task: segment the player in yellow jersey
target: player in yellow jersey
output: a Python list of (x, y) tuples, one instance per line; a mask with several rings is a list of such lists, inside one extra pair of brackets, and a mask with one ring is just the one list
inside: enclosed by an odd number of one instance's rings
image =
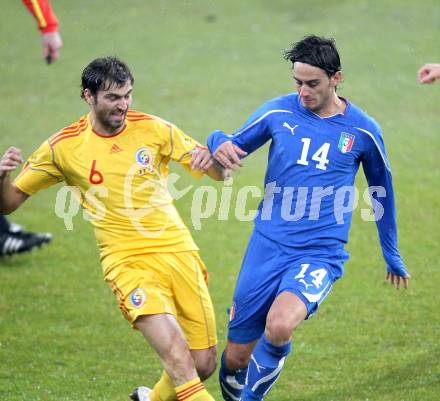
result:
[[(49, 138), (30, 157), (13, 183), (9, 175), (21, 162), (21, 151), (12, 147), (5, 153), (0, 163), (0, 213), (8, 214), (15, 210), (30, 196), (43, 189), (62, 181), (79, 190), (82, 206), (90, 212), (100, 250), (104, 276), (119, 300), (120, 307), (125, 317), (141, 332), (158, 354), (164, 367), (163, 375), (151, 391), (145, 387), (137, 388), (130, 397), (140, 401), (196, 401), (213, 400), (202, 384), (216, 369), (216, 331), (214, 313), (206, 283), (207, 272), (198, 254), (198, 249), (174, 207), (166, 183), (170, 160), (178, 162), (193, 175), (200, 176), (205, 172), (213, 178), (219, 180), (224, 178), (224, 171), (212, 159), (208, 151), (174, 125), (157, 117), (130, 110), (134, 80), (130, 71), (124, 63), (113, 57), (95, 59), (84, 70), (82, 76), (82, 97), (90, 107), (90, 113)], [(201, 171), (191, 170), (192, 162), (202, 166)]]

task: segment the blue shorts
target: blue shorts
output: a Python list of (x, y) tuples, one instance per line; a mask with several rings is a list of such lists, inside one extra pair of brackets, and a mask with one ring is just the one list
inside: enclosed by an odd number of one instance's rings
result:
[(297, 249), (284, 246), (272, 241), (254, 230), (248, 245), (236, 285), (230, 315), (228, 330), (228, 338), (231, 342), (244, 344), (251, 342), (259, 338), (264, 332), (267, 314), (276, 297), (282, 292), (287, 291), (295, 294), (303, 301), (307, 308), (308, 314), (307, 318), (315, 312), (332, 287), (334, 282), (343, 275), (343, 264), (348, 258), (348, 254), (342, 246), (337, 248), (317, 248)]

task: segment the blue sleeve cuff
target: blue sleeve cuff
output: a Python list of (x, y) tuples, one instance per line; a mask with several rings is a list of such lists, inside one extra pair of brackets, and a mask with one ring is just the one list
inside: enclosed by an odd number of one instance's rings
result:
[(221, 144), (228, 141), (232, 141), (232, 137), (228, 135), (222, 131), (218, 130), (212, 132), (209, 136), (207, 140), (207, 145), (211, 153), (213, 154)]
[(409, 275), (404, 264), (402, 259), (400, 255), (393, 256), (385, 255), (384, 254), (387, 265), (387, 271), (393, 274), (403, 277), (405, 277)]

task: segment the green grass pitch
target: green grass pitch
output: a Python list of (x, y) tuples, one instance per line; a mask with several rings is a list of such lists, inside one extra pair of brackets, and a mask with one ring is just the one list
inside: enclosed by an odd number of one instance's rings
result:
[[(51, 0), (60, 20), (64, 45), (59, 62), (47, 67), (40, 56), (40, 39), (33, 20), (19, 0), (3, 4), (0, 31), (0, 69), (1, 83), (0, 152), (15, 144), (27, 155), (50, 134), (74, 121), (88, 109), (79, 96), (79, 78), (83, 67), (94, 57), (113, 54), (127, 61), (135, 76), (134, 109), (162, 116), (203, 142), (211, 130), (221, 128), (229, 132), (239, 127), (251, 112), (265, 100), (293, 90), (289, 65), (281, 57), (284, 47), (310, 33), (334, 37), (340, 50), (345, 78), (338, 92), (373, 115), (382, 126), (395, 182), (400, 248), (412, 277), (409, 291), (397, 291), (383, 282), (385, 269), (374, 224), (361, 221), (359, 210), (355, 211), (348, 248), (351, 254), (345, 274), (314, 317), (297, 330), (294, 350), (268, 400), (293, 401), (437, 401), (440, 390), (440, 299), (437, 292), (440, 280), (439, 222), (440, 218), (440, 83), (424, 87), (416, 82), (416, 72), (424, 62), (440, 62), (439, 41), (440, 4), (435, 0), (416, 2), (401, 0), (381, 1), (230, 0), (212, 1), (130, 0), (125, 2), (110, 0)], [(11, 219), (31, 230), (54, 232), (53, 244), (33, 254), (0, 260), (0, 401), (125, 401), (130, 390), (137, 385), (152, 385), (161, 372), (158, 359), (142, 338), (124, 320), (111, 291), (103, 281), (91, 227), (79, 216), (74, 219), (74, 231), (67, 231), (53, 212), (57, 187), (31, 198)], [(218, 211), (202, 222), (202, 231), (191, 227), (191, 194), (178, 201), (178, 208), (192, 231), (211, 274), (210, 288), (217, 316), (220, 350), (224, 346), (228, 308), (239, 266), (253, 223), (236, 221), (232, 213), (228, 221), (218, 221)], [(250, 157), (234, 180), (234, 194), (243, 185), (262, 185), (268, 148), (263, 148)], [(215, 375), (206, 384), (217, 400), (222, 399)], [(366, 187), (361, 172), (357, 184)], [(209, 185), (208, 179), (203, 179), (195, 185)], [(187, 177), (181, 185), (193, 183)]]

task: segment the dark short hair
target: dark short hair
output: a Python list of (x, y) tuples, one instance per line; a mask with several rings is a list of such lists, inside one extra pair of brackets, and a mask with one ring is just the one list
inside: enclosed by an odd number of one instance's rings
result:
[(341, 71), (341, 64), (339, 54), (334, 39), (328, 39), (323, 37), (319, 37), (314, 35), (304, 37), (301, 41), (293, 44), (289, 50), (284, 51), (284, 59), (292, 61), (292, 67), (295, 62), (300, 62), (314, 66), (323, 69), (329, 77), (333, 76), (336, 72)]
[(112, 85), (116, 85), (118, 87), (122, 86), (129, 80), (133, 86), (134, 82), (134, 79), (127, 65), (123, 62), (115, 57), (110, 56), (95, 59), (87, 65), (83, 71), (81, 79), (81, 97), (84, 98), (84, 90), (88, 89), (95, 98), (97, 93), (100, 90), (108, 90)]

